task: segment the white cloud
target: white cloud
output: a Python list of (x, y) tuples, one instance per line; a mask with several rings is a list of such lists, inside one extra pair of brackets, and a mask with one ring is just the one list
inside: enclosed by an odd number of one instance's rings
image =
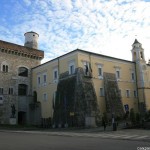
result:
[(32, 3), (31, 2), (30, 0), (23, 0), (26, 5), (28, 6)]
[[(13, 14), (9, 16), (10, 23), (7, 23), (6, 13), (0, 16), (3, 21), (4, 25), (0, 25), (0, 38), (8, 41), (13, 42), (24, 43), (24, 38), (23, 36), (24, 32), (30, 31), (32, 30), (39, 33), (39, 48), (45, 51), (45, 60), (51, 59), (65, 53), (73, 50), (79, 48), (91, 51), (125, 59), (131, 60), (131, 45), (134, 41), (135, 35), (138, 35), (138, 39), (143, 45), (145, 49), (146, 53), (146, 57), (148, 60), (148, 55), (150, 56), (148, 41), (150, 40), (150, 2), (144, 2), (144, 0), (139, 0), (135, 2), (134, 0), (114, 0), (110, 1), (102, 0), (50, 0), (37, 0), (33, 1), (29, 0), (24, 0), (22, 4), (19, 0), (14, 4), (14, 9), (9, 11)], [(13, 13), (15, 9), (14, 15)], [(4, 34), (4, 30), (6, 31)]]

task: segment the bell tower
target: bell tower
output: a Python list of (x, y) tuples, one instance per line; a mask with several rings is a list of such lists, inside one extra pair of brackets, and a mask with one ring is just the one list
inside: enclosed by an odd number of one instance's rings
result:
[(131, 49), (132, 53), (132, 61), (136, 62), (140, 62), (139, 61), (144, 63), (145, 61), (144, 49), (142, 48), (142, 44), (137, 41), (139, 40), (135, 39), (134, 43), (132, 45), (132, 51)]
[(144, 50), (142, 47), (142, 44), (137, 41), (139, 40), (135, 39), (134, 43), (132, 45), (132, 51), (131, 49), (132, 55), (132, 61), (135, 62), (136, 66), (136, 71), (137, 77), (138, 87), (141, 88), (145, 87), (147, 77), (146, 79), (145, 75), (147, 68), (145, 59)]
[(150, 94), (150, 90), (149, 75), (149, 70), (147, 65), (145, 59), (144, 49), (142, 48), (142, 44), (137, 41), (139, 40), (135, 39), (134, 43), (132, 44), (132, 48), (131, 53), (132, 51), (132, 61), (135, 62), (135, 71), (137, 79), (137, 87), (138, 93), (139, 105), (139, 109), (141, 113), (143, 113), (148, 110), (150, 106), (148, 105), (150, 105), (148, 101), (149, 101), (150, 96), (149, 92)]

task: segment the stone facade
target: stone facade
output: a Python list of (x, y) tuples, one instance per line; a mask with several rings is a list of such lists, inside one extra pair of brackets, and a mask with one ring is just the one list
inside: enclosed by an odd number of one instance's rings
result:
[(31, 68), (32, 68), (39, 65), (41, 60), (44, 56), (44, 52), (42, 51), (10, 43), (4, 41), (0, 41), (0, 124), (9, 124), (11, 119), (9, 118), (14, 118), (16, 119), (16, 123), (30, 123), (31, 121), (29, 114), (30, 113), (30, 109), (29, 105), (33, 100), (32, 87), (31, 85), (32, 81)]

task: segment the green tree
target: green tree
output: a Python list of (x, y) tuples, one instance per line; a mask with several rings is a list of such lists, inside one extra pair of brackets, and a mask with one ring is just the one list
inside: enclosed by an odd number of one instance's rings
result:
[(150, 110), (149, 110), (145, 113), (144, 118), (146, 120), (150, 118)]
[(141, 118), (140, 113), (136, 113), (136, 123), (139, 123)]
[(130, 120), (132, 124), (135, 124), (136, 121), (134, 109), (132, 107), (130, 110)]

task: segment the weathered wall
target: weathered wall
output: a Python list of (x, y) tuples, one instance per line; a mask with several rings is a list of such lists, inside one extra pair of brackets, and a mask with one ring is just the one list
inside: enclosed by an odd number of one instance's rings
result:
[[(2, 50), (1, 47), (3, 45), (0, 45), (0, 88), (3, 88), (4, 91), (2, 95), (1, 96), (3, 97), (3, 101), (0, 105), (0, 123), (5, 124), (9, 124), (9, 120), (12, 114), (12, 110), (11, 107), (14, 103), (16, 111), (15, 114), (16, 119), (18, 120), (18, 112), (19, 110), (18, 105), (22, 100), (23, 97), (20, 96), (18, 100), (18, 85), (21, 84), (25, 84), (28, 86), (27, 95), (31, 97), (32, 93), (32, 89), (31, 82), (32, 84), (31, 72), (31, 68), (32, 68), (40, 64), (40, 60), (27, 57), (18, 54), (17, 52), (15, 53), (14, 53), (9, 49), (10, 50), (4, 48), (4, 46)], [(28, 77), (24, 77), (18, 76), (18, 68), (21, 67), (26, 67), (28, 70)], [(2, 67), (4, 62), (8, 67), (8, 72), (3, 72)], [(9, 94), (9, 89), (10, 87), (13, 88), (13, 94)], [(26, 105), (24, 107), (26, 106), (26, 111), (28, 108), (30, 106)], [(11, 44), (6, 43), (9, 47)], [(13, 44), (12, 43), (12, 48), (13, 48)], [(17, 46), (19, 47), (21, 48), (21, 46)], [(20, 50), (19, 52), (21, 52), (21, 49)], [(27, 115), (28, 116), (30, 114), (27, 114)], [(25, 112), (28, 113), (27, 111)], [(19, 103), (18, 101), (19, 99)]]
[(98, 117), (98, 113), (99, 111), (95, 92), (91, 78), (89, 76), (85, 76), (82, 68), (77, 68), (75, 74), (69, 76), (67, 73), (61, 75), (60, 78), (57, 89), (57, 93), (54, 111), (54, 118), (53, 123), (56, 125), (65, 125), (66, 123), (70, 126), (96, 126), (96, 117)]

